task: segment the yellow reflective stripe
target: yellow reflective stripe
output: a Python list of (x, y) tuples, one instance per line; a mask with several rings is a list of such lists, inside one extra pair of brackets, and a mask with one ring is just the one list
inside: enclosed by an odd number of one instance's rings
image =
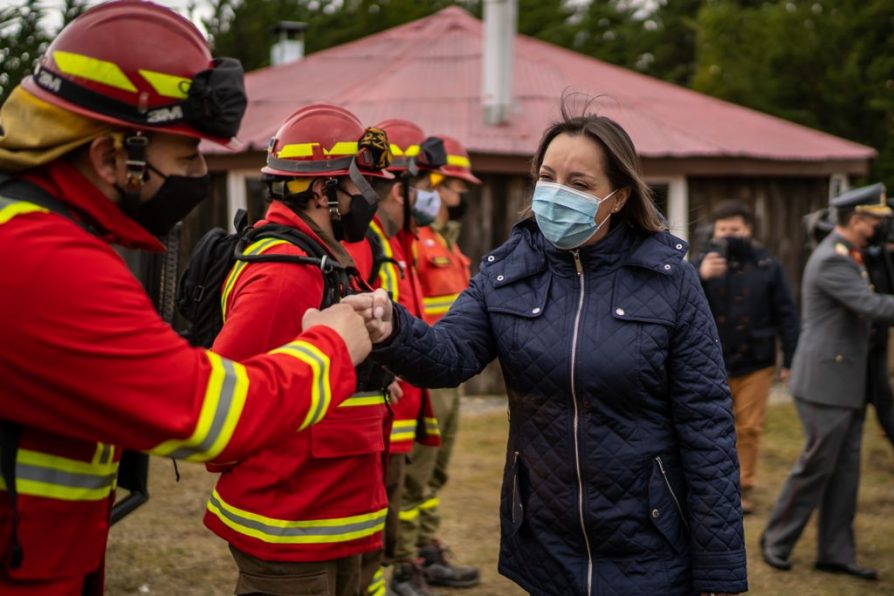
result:
[(470, 168), (471, 164), (469, 158), (459, 155), (447, 155), (447, 165), (456, 166), (466, 168)]
[[(224, 288), (221, 297), (221, 303), (222, 319), (225, 324), (228, 310), (227, 306), (228, 300), (238, 278), (241, 274), (243, 270), (249, 263), (245, 261), (238, 261), (233, 267), (224, 284)], [(255, 255), (260, 254), (278, 245), (284, 244), (288, 244), (288, 241), (274, 238), (264, 238), (252, 244), (245, 250), (244, 254), (249, 255)]]
[(382, 391), (376, 392), (367, 392), (355, 394), (339, 404), (339, 407), (349, 407), (372, 406), (385, 404), (385, 397)]
[(373, 577), (373, 579), (367, 591), (370, 596), (383, 596), (386, 592), (385, 586), (384, 569), (379, 567)]
[(97, 443), (96, 450), (91, 461), (93, 465), (106, 464), (112, 461), (114, 454), (115, 447), (113, 445), (105, 443)]
[(335, 155), (355, 155), (358, 150), (358, 145), (357, 141), (341, 141), (343, 142), (338, 142), (329, 149), (324, 149), (324, 155), (328, 156)]
[[(116, 485), (118, 462), (112, 462), (97, 464), (19, 448), (17, 455), (15, 473), (17, 493), (26, 495), (72, 501), (93, 501), (107, 498)], [(6, 483), (0, 477), (0, 489), (6, 490)]]
[(248, 375), (243, 365), (221, 357), (213, 352), (207, 351), (206, 353), (212, 368), (196, 427), (189, 438), (165, 441), (151, 450), (154, 454), (192, 461), (206, 461), (212, 459), (221, 453), (228, 443), (232, 436), (244, 407), (249, 386)]
[(432, 497), (423, 502), (419, 507), (420, 510), (427, 510), (437, 508), (439, 505), (439, 497)]
[(408, 420), (395, 420), (392, 425), (390, 438), (391, 442), (395, 442), (413, 440), (415, 437), (417, 421), (413, 418)]
[(17, 216), (29, 213), (38, 212), (49, 213), (49, 210), (43, 207), (23, 201), (15, 201), (0, 197), (0, 225), (4, 224)]
[(272, 351), (270, 354), (284, 354), (294, 357), (309, 366), (313, 373), (313, 380), (311, 386), (311, 403), (305, 419), (298, 430), (303, 430), (313, 424), (320, 422), (326, 414), (329, 408), (331, 400), (331, 390), (329, 381), (330, 367), (330, 358), (311, 343), (299, 340)]
[(439, 424), (436, 418), (425, 417), (424, 421), (425, 423), (426, 433), (429, 435), (440, 436)]
[(270, 543), (289, 544), (315, 544), (344, 542), (370, 536), (382, 531), (387, 513), (387, 507), (370, 513), (340, 518), (295, 521), (272, 518), (238, 508), (225, 502), (214, 488), (206, 508), (223, 523), (238, 533)]
[(141, 69), (137, 72), (153, 87), (157, 94), (167, 97), (178, 99), (187, 99), (191, 83), (190, 79), (169, 74), (148, 70)]
[[(390, 294), (393, 301), (397, 302), (399, 298), (399, 284), (400, 274), (395, 264), (391, 262), (384, 262), (380, 268), (379, 275), (380, 287)], [(379, 240), (386, 258), (394, 259), (393, 251), (389, 240), (379, 225), (373, 221), (370, 224), (370, 228)]]
[(137, 92), (137, 88), (116, 64), (80, 54), (63, 51), (53, 51), (53, 58), (57, 67), (62, 73), (86, 79), (130, 92)]
[(406, 150), (401, 149), (400, 147), (392, 143), (391, 142), (390, 148), (392, 155), (400, 157), (401, 156), (412, 157), (418, 154), (420, 150), (420, 145), (413, 145), (409, 146)]
[(423, 306), (425, 314), (443, 314), (449, 311), (450, 308), (460, 294), (454, 294), (450, 295), (423, 298)]
[[(312, 157), (314, 153), (314, 148), (321, 145), (318, 143), (311, 142), (307, 143), (299, 143), (284, 145), (277, 154), (277, 158), (308, 157)], [(357, 141), (341, 141), (336, 143), (328, 149), (323, 148), (323, 154), (327, 156), (336, 155), (355, 155), (358, 150), (358, 145)]]
[(419, 507), (407, 510), (403, 510), (399, 512), (399, 517), (400, 521), (406, 521), (408, 522), (416, 520), (420, 514)]

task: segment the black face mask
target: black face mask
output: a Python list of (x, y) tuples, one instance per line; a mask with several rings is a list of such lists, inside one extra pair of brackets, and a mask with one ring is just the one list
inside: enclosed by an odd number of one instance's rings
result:
[(152, 234), (156, 236), (161, 236), (167, 233), (210, 193), (210, 175), (193, 177), (174, 175), (164, 175), (152, 166), (147, 164), (148, 168), (164, 179), (164, 183), (158, 191), (150, 200), (142, 202), (133, 210), (126, 210), (127, 215)]
[(453, 207), (448, 207), (448, 216), (450, 220), (457, 221), (462, 219), (467, 211), (468, 207), (468, 201), (466, 197), (466, 193), (460, 193), (460, 200), (459, 204)]
[(351, 209), (349, 213), (342, 215), (341, 220), (341, 226), (334, 226), (337, 236), (341, 230), (343, 238), (336, 238), (350, 242), (358, 242), (364, 239), (371, 222), (377, 210), (376, 204), (370, 204), (362, 194), (351, 195)]
[[(335, 179), (330, 179), (326, 184), (326, 192), (330, 207), (330, 216), (332, 220), (334, 237), (339, 241), (345, 241), (350, 243), (362, 241), (377, 210), (377, 202), (368, 200), (363, 194), (351, 194), (337, 186)], [(351, 199), (349, 213), (341, 214), (337, 209), (339, 191), (349, 195)]]

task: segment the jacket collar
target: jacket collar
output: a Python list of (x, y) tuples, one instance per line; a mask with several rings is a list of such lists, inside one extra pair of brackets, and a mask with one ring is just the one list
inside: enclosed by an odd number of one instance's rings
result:
[[(688, 243), (665, 231), (643, 236), (615, 227), (603, 241), (609, 243), (600, 247), (602, 243), (583, 249), (581, 254), (585, 263), (592, 263), (597, 266), (593, 257), (601, 250), (620, 251), (627, 255), (620, 262), (621, 266), (644, 268), (663, 275), (671, 275), (682, 260), (688, 249)], [(570, 252), (557, 250), (544, 238), (534, 220), (530, 218), (516, 224), (511, 235), (518, 238), (509, 251), (501, 260), (503, 264), (501, 270), (506, 283), (526, 277), (541, 272), (546, 266), (548, 256), (555, 252), (567, 266), (573, 267)]]
[(116, 244), (129, 248), (143, 249), (154, 252), (162, 252), (166, 249), (158, 239), (125, 214), (121, 209), (102, 193), (76, 168), (65, 159), (60, 158), (44, 166), (30, 170), (22, 174), (22, 178), (38, 186), (73, 208), (74, 212), (88, 223), (99, 228), (101, 238), (111, 244)]
[(279, 224), (294, 228), (309, 236), (313, 241), (322, 247), (344, 267), (353, 266), (353, 261), (345, 248), (311, 220), (302, 216), (280, 201), (274, 200), (270, 205), (263, 220), (259, 221), (255, 226), (259, 226), (269, 223)]

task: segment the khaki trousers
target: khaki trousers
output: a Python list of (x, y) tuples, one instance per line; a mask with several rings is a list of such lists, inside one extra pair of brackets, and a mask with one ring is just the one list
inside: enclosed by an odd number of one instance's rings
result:
[[(358, 596), (365, 592), (366, 585), (361, 586), (362, 565), (362, 555), (354, 555), (334, 560), (315, 562), (290, 562), (261, 560), (241, 551), (230, 545), (230, 550), (239, 569), (239, 576), (235, 592), (237, 596)], [(367, 570), (369, 577), (373, 574)]]
[(740, 465), (740, 482), (743, 492), (752, 488), (756, 485), (756, 470), (760, 440), (763, 432), (769, 394), (773, 383), (775, 368), (769, 367), (748, 374), (730, 378), (728, 382), (732, 394), (737, 440), (737, 448)]
[(434, 412), (438, 420), (441, 436), (441, 446), (435, 447), (416, 444), (406, 470), (406, 476), (404, 481), (400, 519), (400, 532), (396, 553), (396, 560), (410, 560), (415, 558), (418, 548), (432, 544), (440, 524), (439, 506), (439, 493), (448, 480), (448, 468), (458, 428), (460, 404), (459, 388), (430, 390)]

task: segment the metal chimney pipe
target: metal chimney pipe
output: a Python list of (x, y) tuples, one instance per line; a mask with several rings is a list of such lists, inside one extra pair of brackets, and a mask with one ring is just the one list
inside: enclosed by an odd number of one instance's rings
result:
[(482, 101), (485, 123), (489, 125), (498, 125), (506, 122), (509, 117), (513, 101), (512, 95), (514, 60), (514, 43), (517, 27), (517, 0), (486, 0), (484, 7), (484, 49), (482, 75)]
[(272, 45), (270, 52), (270, 57), (271, 65), (275, 66), (297, 61), (301, 60), (304, 56), (304, 34), (308, 27), (307, 23), (301, 22), (285, 21), (281, 21), (269, 29), (270, 33), (277, 37), (277, 41)]

